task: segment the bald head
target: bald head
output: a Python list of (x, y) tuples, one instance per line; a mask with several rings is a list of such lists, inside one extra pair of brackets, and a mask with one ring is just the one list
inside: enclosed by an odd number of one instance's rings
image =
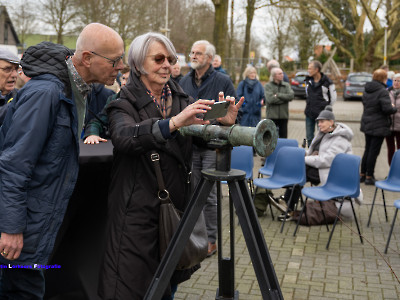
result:
[(124, 44), (122, 39), (118, 33), (108, 26), (98, 23), (92, 23), (84, 27), (77, 40), (76, 47), (76, 51), (72, 59), (75, 67), (86, 83), (103, 83), (108, 85), (112, 85), (118, 73), (124, 66), (122, 58), (124, 54)]
[(81, 58), (82, 51), (92, 51), (97, 52), (104, 53), (110, 50), (115, 45), (123, 45), (123, 41), (119, 34), (111, 28), (105, 25), (98, 23), (92, 23), (84, 27), (84, 28), (78, 37), (76, 44), (76, 52), (77, 58)]

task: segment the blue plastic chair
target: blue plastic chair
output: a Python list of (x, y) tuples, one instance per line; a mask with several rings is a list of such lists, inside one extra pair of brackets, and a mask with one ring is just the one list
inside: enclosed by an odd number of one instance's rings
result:
[[(361, 157), (354, 155), (341, 153), (336, 155), (332, 163), (326, 183), (323, 186), (302, 188), (302, 194), (306, 196), (305, 203), (301, 212), (293, 235), (295, 236), (303, 213), (306, 213), (306, 205), (308, 198), (320, 201), (320, 203), (324, 218), (326, 220), (322, 204), (321, 202), (336, 199), (341, 203), (336, 216), (326, 247), (328, 249), (341, 210), (345, 200), (350, 201), (354, 218), (356, 223), (361, 242), (362, 244), (363, 241), (354, 208), (351, 198), (355, 198), (359, 196), (360, 192), (359, 169)], [(328, 226), (326, 222), (326, 226), (329, 232)]]
[(385, 197), (384, 194), (384, 189), (393, 192), (400, 192), (400, 153), (398, 149), (394, 155), (391, 164), (389, 172), (387, 179), (375, 182), (376, 187), (372, 204), (367, 225), (369, 227), (372, 215), (376, 197), (378, 189), (382, 189), (382, 196), (384, 207), (386, 223), (388, 220)]
[[(297, 186), (302, 186), (306, 183), (305, 160), (304, 161), (305, 151), (303, 148), (291, 147), (286, 146), (279, 149), (271, 177), (267, 178), (260, 178), (254, 179), (253, 183), (256, 188), (255, 195), (258, 187), (266, 189), (276, 189), (292, 187), (292, 193), (288, 202), (288, 208), (290, 206), (294, 189)], [(287, 209), (280, 233), (282, 233), (288, 211)]]
[(298, 141), (294, 139), (290, 139), (278, 138), (276, 146), (272, 154), (267, 157), (266, 158), (265, 163), (263, 167), (259, 169), (258, 174), (258, 178), (263, 177), (263, 175), (270, 176), (272, 175), (277, 156), (277, 155), (279, 151), (282, 147), (298, 147)]
[(393, 219), (390, 231), (387, 242), (384, 253), (386, 254), (388, 249), (391, 237), (395, 223), (398, 211), (400, 208), (400, 200), (395, 200), (394, 205), (396, 209), (395, 214), (393, 218)]
[[(231, 169), (238, 169), (243, 171), (246, 172), (246, 180), (248, 181), (251, 193), (252, 193), (253, 189), (253, 172), (254, 162), (253, 151), (253, 147), (249, 146), (236, 146), (238, 147), (233, 147), (233, 149), (231, 153)], [(227, 182), (225, 181), (220, 182), (226, 184)]]

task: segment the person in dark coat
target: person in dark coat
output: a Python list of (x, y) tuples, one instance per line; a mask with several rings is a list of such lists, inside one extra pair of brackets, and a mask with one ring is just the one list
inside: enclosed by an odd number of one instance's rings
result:
[(316, 119), (320, 113), (320, 112), (324, 110), (327, 105), (333, 105), (336, 100), (337, 95), (334, 83), (323, 73), (321, 72), (322, 64), (318, 61), (313, 61), (309, 63), (308, 70), (309, 76), (306, 77), (306, 106), (305, 110), (306, 122), (306, 133), (307, 145), (310, 146), (314, 137), (315, 128), (317, 123), (316, 124)]
[(252, 66), (248, 66), (245, 70), (243, 74), (243, 81), (240, 82), (237, 89), (237, 95), (239, 98), (244, 96), (245, 100), (239, 112), (240, 125), (245, 126), (255, 127), (261, 119), (261, 107), (264, 102), (264, 89), (258, 78), (257, 74), (257, 70)]
[[(119, 98), (120, 96), (120, 91), (115, 94), (114, 92), (108, 97), (107, 101), (101, 111), (93, 118), (90, 121), (85, 127), (84, 131), (83, 138), (85, 144), (98, 144), (101, 142), (107, 142), (107, 138), (109, 138), (109, 132), (108, 127), (109, 123), (106, 109), (109, 103)], [(130, 66), (125, 65), (121, 72), (122, 73), (121, 80), (121, 87), (125, 86), (129, 77), (130, 73)]]
[(365, 182), (366, 185), (375, 185), (374, 171), (377, 158), (380, 152), (381, 146), (385, 137), (391, 134), (390, 128), (391, 122), (390, 115), (394, 114), (397, 110), (391, 102), (389, 94), (386, 88), (387, 72), (382, 69), (377, 69), (373, 74), (373, 80), (365, 85), (365, 91), (362, 100), (364, 109), (361, 121), (361, 130), (365, 135), (365, 148), (361, 164), (360, 182)]
[[(122, 67), (122, 59), (124, 48), (122, 39), (114, 30), (102, 24), (94, 23), (86, 26), (78, 37), (75, 54), (68, 48), (48, 42), (43, 42), (27, 49), (21, 62), (24, 73), (32, 79), (19, 91), (12, 102), (0, 131), (0, 254), (0, 265), (19, 265), (25, 268), (0, 268), (0, 299), (43, 299), (45, 288), (43, 269), (36, 265), (46, 265), (52, 252), (58, 231), (62, 222), (78, 176), (79, 135), (82, 129), (87, 95), (90, 91), (90, 84), (96, 82), (111, 84)], [(102, 53), (104, 58), (93, 53)]]
[[(191, 68), (190, 72), (183, 77), (180, 81), (180, 85), (185, 92), (196, 100), (201, 99), (213, 99), (217, 101), (221, 92), (226, 96), (231, 96), (236, 97), (236, 92), (231, 80), (227, 75), (215, 70), (212, 64), (216, 51), (215, 46), (206, 40), (200, 40), (193, 43), (190, 54)], [(195, 137), (194, 140), (192, 179), (194, 186), (202, 179), (201, 170), (206, 169), (215, 169), (216, 165), (216, 152), (214, 148), (210, 149), (207, 144), (203, 139)], [(217, 250), (217, 189), (214, 185), (210, 193), (203, 210), (205, 218), (209, 243), (208, 256), (214, 255)], [(218, 124), (214, 119), (212, 124)]]
[[(191, 170), (192, 144), (191, 138), (182, 136), (177, 129), (183, 126), (210, 123), (195, 117), (199, 113), (204, 113), (214, 101), (204, 100), (193, 101), (181, 88), (170, 79), (170, 66), (176, 63), (176, 51), (170, 40), (163, 35), (156, 33), (147, 33), (134, 39), (130, 46), (128, 62), (132, 69), (127, 85), (122, 88), (119, 99), (110, 103), (107, 109), (109, 119), (111, 136), (114, 147), (114, 162), (110, 185), (106, 247), (100, 275), (99, 294), (103, 299), (127, 299), (138, 300), (143, 299), (160, 262), (159, 249), (159, 212), (160, 200), (157, 196), (159, 190), (151, 155), (154, 150), (159, 154), (163, 178), (167, 189), (176, 208), (183, 211), (189, 200), (187, 196), (191, 194), (188, 176)], [(168, 288), (163, 299), (172, 299), (178, 283), (187, 280), (198, 267), (189, 270), (175, 271)], [(230, 106), (226, 117), (219, 119), (221, 123), (228, 125), (234, 124), (242, 100), (236, 105), (234, 99), (229, 98)]]
[(175, 81), (176, 84), (179, 84), (180, 80), (184, 77), (183, 76), (181, 73), (181, 67), (179, 62), (178, 61), (175, 65), (171, 66), (171, 79)]
[(215, 71), (220, 72), (229, 76), (226, 70), (222, 68), (222, 59), (220, 55), (217, 54), (216, 53), (212, 62), (212, 65)]

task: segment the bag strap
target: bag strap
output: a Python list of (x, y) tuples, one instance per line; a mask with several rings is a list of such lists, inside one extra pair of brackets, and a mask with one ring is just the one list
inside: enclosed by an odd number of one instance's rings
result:
[(158, 153), (154, 151), (151, 151), (151, 160), (153, 161), (158, 185), (159, 186), (158, 197), (161, 201), (169, 200), (169, 194), (168, 190), (166, 190), (161, 169), (160, 162), (160, 157)]

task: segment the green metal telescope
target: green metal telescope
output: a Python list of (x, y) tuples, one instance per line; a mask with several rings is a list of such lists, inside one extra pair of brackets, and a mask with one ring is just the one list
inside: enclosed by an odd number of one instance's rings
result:
[(234, 146), (238, 146), (242, 145), (253, 146), (255, 150), (260, 156), (265, 157), (269, 156), (274, 150), (276, 146), (278, 137), (276, 126), (272, 120), (264, 119), (259, 122), (256, 127), (245, 127), (237, 124), (230, 126), (206, 125), (192, 125), (180, 128), (180, 133), (185, 136), (194, 136), (199, 137), (208, 142), (213, 141), (217, 141)]

